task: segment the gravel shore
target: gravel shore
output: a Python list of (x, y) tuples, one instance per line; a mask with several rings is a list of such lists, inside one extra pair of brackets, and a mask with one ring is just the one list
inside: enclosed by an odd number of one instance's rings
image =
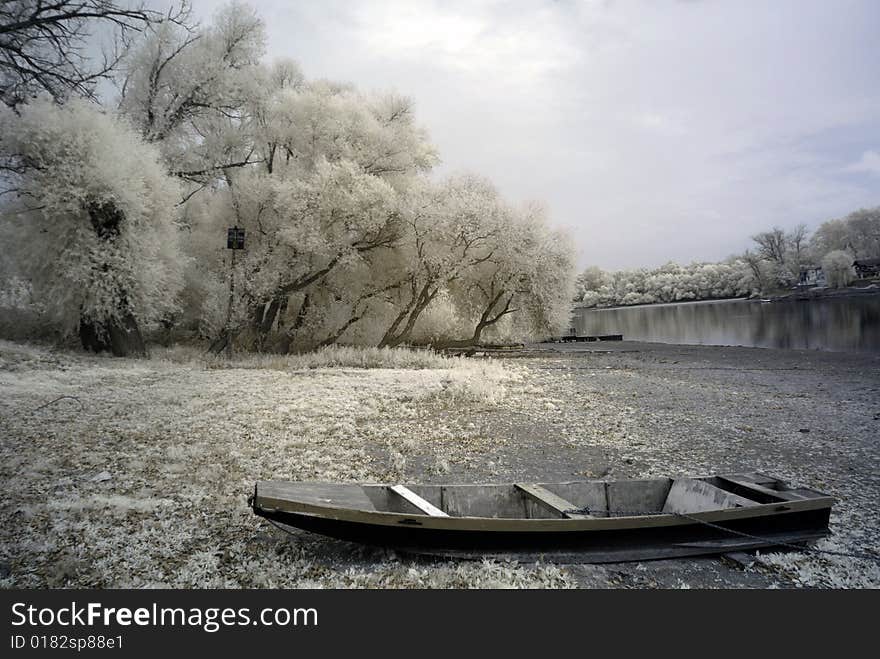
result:
[(244, 502), (256, 479), (271, 478), (358, 481), (487, 482), (680, 475), (759, 470), (832, 494), (839, 499), (832, 518), (833, 537), (816, 546), (831, 551), (880, 553), (880, 447), (880, 355), (630, 343), (531, 346), (520, 358), (438, 360), (421, 368), (286, 368), (283, 363), (233, 364), (220, 368), (158, 351), (151, 360), (117, 360), (0, 341), (0, 470), (4, 483), (0, 520), (0, 586), (11, 587), (691, 587), (880, 587), (880, 566), (868, 560), (801, 552), (758, 555), (743, 564), (712, 558), (593, 566), (426, 560), (339, 542), (304, 533), (287, 536), (252, 515)]
[[(667, 476), (757, 470), (823, 491), (838, 498), (832, 517), (833, 538), (818, 543), (817, 548), (854, 553), (880, 553), (880, 355), (712, 346), (690, 346), (621, 342), (535, 346), (555, 352), (528, 361), (529, 379), (557, 409), (546, 415), (528, 407), (505, 419), (501, 414), (486, 415), (494, 436), (509, 440), (486, 456), (493, 470), (473, 476), (502, 480)], [(841, 557), (791, 553), (758, 557), (750, 569), (718, 559), (660, 561), (609, 568), (620, 585), (687, 587), (791, 586), (880, 587), (879, 563)]]

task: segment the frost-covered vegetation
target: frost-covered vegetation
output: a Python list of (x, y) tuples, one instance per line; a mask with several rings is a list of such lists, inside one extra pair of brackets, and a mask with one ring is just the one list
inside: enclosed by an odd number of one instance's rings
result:
[[(557, 332), (567, 320), (574, 276), (570, 241), (548, 226), (541, 204), (513, 205), (504, 200), (490, 182), (475, 174), (457, 174), (440, 181), (431, 175), (439, 155), (416, 118), (413, 101), (395, 92), (362, 92), (350, 84), (308, 79), (294, 61), (264, 61), (265, 24), (253, 8), (234, 2), (222, 8), (208, 27), (190, 25), (185, 12), (126, 14), (121, 55), (97, 75), (114, 75), (117, 92), (100, 106), (84, 81), (86, 60), (78, 61), (78, 82), (36, 78), (14, 68), (3, 80), (4, 104), (0, 113), (0, 156), (3, 160), (2, 237), (5, 242), (3, 308), (18, 336), (78, 334), (84, 347), (119, 355), (144, 353), (144, 335), (208, 340), (218, 352), (232, 342), (238, 349), (290, 353), (341, 343), (388, 347), (406, 344), (456, 345), (544, 336)], [(246, 247), (235, 255), (226, 248), (226, 229), (235, 226), (246, 230)], [(82, 31), (58, 37), (83, 46), (88, 18), (70, 18)], [(42, 46), (51, 56), (59, 44), (50, 40)]]
[[(746, 572), (713, 559), (591, 567), (420, 560), (303, 533), (288, 537), (254, 515), (245, 502), (255, 480), (270, 478), (348, 482), (506, 482), (649, 477), (759, 469), (835, 495), (832, 536), (817, 548), (849, 553), (877, 553), (877, 449), (870, 429), (872, 373), (856, 357), (843, 364), (815, 354), (808, 362), (781, 351), (669, 347), (669, 353), (597, 353), (524, 360), (457, 359), (399, 350), (376, 351), (376, 368), (366, 371), (348, 349), (329, 348), (318, 361), (299, 361), (296, 356), (239, 356), (217, 369), (214, 358), (185, 348), (153, 351), (150, 360), (118, 359), (0, 341), (0, 475), (6, 487), (0, 506), (0, 587), (147, 587), (672, 587), (765, 586), (878, 587), (880, 579), (877, 562), (804, 552), (761, 554)], [(830, 406), (840, 407), (832, 421), (824, 411)]]
[[(30, 287), (30, 295), (41, 304), (46, 323), (72, 329), (78, 328), (87, 347), (104, 347), (111, 332), (144, 324), (151, 325), (171, 316), (178, 309), (177, 298), (182, 286), (185, 259), (176, 240), (167, 240), (179, 231), (174, 219), (180, 186), (163, 170), (158, 150), (142, 141), (129, 129), (84, 101), (72, 100), (63, 106), (41, 99), (20, 108), (18, 115), (7, 109), (0, 117), (3, 153), (13, 153), (17, 172), (15, 198), (3, 207), (6, 236), (13, 247), (14, 264)], [(133, 345), (134, 351), (143, 352), (143, 345)]]
[(594, 266), (583, 271), (576, 279), (575, 303), (585, 307), (602, 307), (738, 297), (785, 289), (797, 284), (802, 271), (809, 267), (822, 266), (829, 286), (844, 287), (853, 279), (853, 260), (880, 258), (880, 207), (858, 210), (842, 219), (830, 220), (819, 226), (811, 237), (803, 224), (788, 232), (778, 228), (752, 236), (756, 248), (719, 263), (693, 263), (689, 265), (670, 263), (655, 269), (641, 269), (606, 272)]
[(716, 299), (743, 296), (751, 292), (753, 283), (748, 267), (742, 260), (733, 260), (726, 263), (697, 263), (686, 266), (670, 263), (652, 270), (643, 269), (606, 272), (596, 267), (589, 268), (578, 276), (576, 300), (581, 307), (600, 307), (707, 299)]
[(385, 367), (364, 372), (354, 352), (332, 348), (307, 361), (283, 356), (268, 369), (246, 356), (216, 371), (211, 360), (182, 349), (159, 351), (148, 361), (91, 357), (0, 341), (0, 465), (5, 493), (0, 510), (0, 586), (195, 587), (566, 587), (572, 583), (560, 568), (497, 563), (416, 561), (369, 549), (360, 555), (351, 546), (304, 534), (291, 542), (252, 514), (245, 501), (257, 478), (276, 478), (376, 482), (401, 479), (416, 448), (434, 455), (431, 468), (440, 474), (472, 447), (471, 440), (455, 434), (436, 416), (453, 407), (457, 414), (495, 407), (524, 389), (524, 371), (492, 362), (451, 358), (400, 350), (367, 351), (365, 360)]
[(835, 250), (825, 255), (821, 261), (821, 265), (829, 285), (835, 287), (843, 287), (849, 284), (853, 278), (854, 274), (852, 257), (845, 251), (841, 250)]
[(176, 345), (171, 347), (156, 347), (152, 354), (154, 358), (178, 363), (203, 364), (208, 368), (243, 368), (248, 369), (263, 368), (287, 370), (296, 370), (339, 367), (348, 368), (398, 368), (403, 369), (452, 368), (462, 363), (462, 358), (442, 355), (430, 350), (412, 350), (400, 348), (386, 348), (342, 346), (329, 346), (307, 353), (287, 355), (265, 354), (238, 354), (231, 360), (205, 354), (204, 350), (195, 346)]

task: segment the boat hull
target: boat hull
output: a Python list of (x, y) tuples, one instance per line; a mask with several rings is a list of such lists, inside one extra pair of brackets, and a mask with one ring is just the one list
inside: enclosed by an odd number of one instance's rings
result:
[(516, 558), (548, 557), (569, 562), (607, 563), (704, 555), (797, 545), (829, 536), (830, 507), (780, 512), (773, 515), (744, 516), (707, 522), (676, 516), (659, 516), (667, 519), (637, 517), (615, 520), (614, 528), (585, 528), (583, 523), (562, 523), (552, 533), (545, 530), (508, 530), (439, 528), (415, 517), (402, 518), (395, 526), (347, 519), (338, 519), (316, 514), (254, 508), (256, 514), (277, 523), (347, 541), (392, 548), (404, 552), (470, 558), (484, 558), (488, 556), (506, 556)]

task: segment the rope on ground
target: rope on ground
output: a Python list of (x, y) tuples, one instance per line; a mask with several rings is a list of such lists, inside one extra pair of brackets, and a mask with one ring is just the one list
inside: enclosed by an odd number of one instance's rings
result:
[(50, 406), (59, 401), (65, 399), (71, 399), (76, 401), (79, 405), (81, 411), (84, 410), (84, 406), (81, 400), (75, 396), (67, 395), (62, 395), (53, 400), (38, 407), (30, 412), (35, 413), (40, 410)]

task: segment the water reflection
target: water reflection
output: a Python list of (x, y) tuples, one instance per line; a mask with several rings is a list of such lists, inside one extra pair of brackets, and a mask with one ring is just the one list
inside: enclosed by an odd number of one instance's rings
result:
[(626, 339), (685, 344), (732, 345), (814, 350), (880, 352), (880, 296), (869, 297), (766, 303), (744, 300), (671, 304), (599, 310), (578, 309), (575, 313), (574, 325), (579, 335), (593, 335), (622, 333)]

